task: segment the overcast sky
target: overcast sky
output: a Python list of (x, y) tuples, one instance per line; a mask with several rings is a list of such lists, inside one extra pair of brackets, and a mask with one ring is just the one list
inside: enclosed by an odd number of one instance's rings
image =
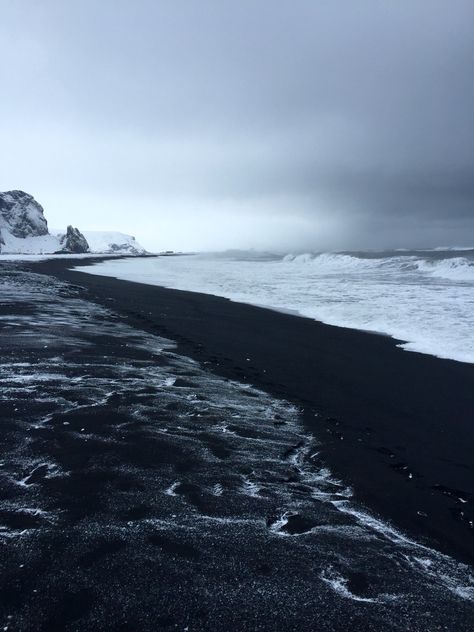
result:
[(111, 229), (134, 234), (148, 249), (206, 249), (248, 247), (287, 250), (474, 245), (474, 2), (470, 0), (194, 0), (0, 0), (0, 190), (22, 189), (34, 195), (44, 207), (50, 226), (61, 228), (70, 222), (82, 229)]

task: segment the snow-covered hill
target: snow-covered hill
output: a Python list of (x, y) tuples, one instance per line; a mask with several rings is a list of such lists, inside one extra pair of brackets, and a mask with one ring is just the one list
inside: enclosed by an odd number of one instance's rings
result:
[(32, 196), (22, 191), (8, 191), (0, 194), (0, 254), (40, 254), (73, 253), (122, 254), (137, 255), (146, 253), (145, 249), (132, 236), (117, 232), (99, 232), (89, 231), (81, 233), (78, 229), (68, 225), (67, 230), (57, 230), (49, 231), (43, 208)]
[(90, 231), (83, 231), (83, 234), (87, 240), (91, 253), (129, 254), (134, 255), (145, 254), (146, 250), (139, 244), (133, 236), (118, 232)]
[(53, 235), (32, 236), (24, 238), (17, 238), (7, 231), (1, 231), (0, 254), (49, 254), (59, 252), (62, 248), (59, 236)]

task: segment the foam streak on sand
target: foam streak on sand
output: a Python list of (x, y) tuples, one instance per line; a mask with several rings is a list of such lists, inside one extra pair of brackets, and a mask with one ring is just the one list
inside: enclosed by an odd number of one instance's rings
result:
[[(0, 395), (3, 461), (0, 470), (0, 536), (3, 548), (0, 569), (5, 598), (0, 607), (0, 616), (17, 630), (48, 629), (74, 622), (74, 630), (104, 629), (113, 619), (115, 626), (132, 621), (137, 630), (154, 630), (160, 617), (178, 628), (221, 630), (224, 626), (265, 629), (348, 629), (356, 618), (369, 630), (433, 629), (448, 624), (467, 631), (474, 614), (473, 580), (467, 567), (408, 539), (357, 506), (348, 487), (317, 462), (318, 442), (302, 426), (299, 411), (293, 404), (243, 384), (214, 375), (194, 361), (177, 353), (173, 341), (130, 327), (112, 312), (88, 301), (79, 288), (26, 272), (14, 264), (3, 264), (0, 297), (2, 359), (0, 380), (9, 386)], [(78, 603), (73, 620), (65, 603)]]

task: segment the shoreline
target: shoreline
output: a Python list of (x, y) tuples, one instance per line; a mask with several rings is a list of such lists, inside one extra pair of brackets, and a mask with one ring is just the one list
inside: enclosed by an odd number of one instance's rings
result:
[[(238, 280), (235, 267), (230, 267), (228, 280), (218, 271), (220, 282), (210, 281), (214, 274), (208, 263), (203, 269), (201, 260), (196, 261), (196, 275), (204, 274), (200, 283), (188, 282), (186, 277), (178, 280), (183, 271), (179, 263), (177, 279), (173, 277), (173, 265), (169, 271), (172, 278), (167, 277), (167, 264), (164, 265), (164, 279), (154, 272), (156, 266), (162, 267), (158, 261), (147, 263), (129, 259), (125, 265), (119, 265), (114, 262), (104, 262), (96, 266), (94, 273), (128, 281), (226, 298), (234, 302), (252, 305), (313, 320), (328, 325), (391, 337), (403, 350), (474, 365), (473, 347), (474, 343), (468, 325), (470, 313), (462, 310), (454, 316), (455, 305), (460, 297), (456, 295), (446, 302), (445, 290), (441, 288), (439, 309), (434, 307), (436, 296), (429, 289), (432, 279), (416, 276), (422, 293), (429, 291), (424, 301), (410, 305), (404, 296), (411, 284), (407, 286), (402, 283), (401, 303), (389, 301), (381, 316), (377, 296), (372, 296), (372, 301), (366, 301), (373, 289), (371, 280), (368, 295), (364, 297), (364, 289), (358, 286), (362, 279), (356, 277), (354, 295), (350, 289), (347, 301), (358, 301), (357, 295), (361, 295), (361, 306), (357, 308), (352, 316), (344, 310), (345, 300), (336, 299), (332, 309), (330, 305), (333, 298), (327, 293), (337, 291), (323, 274), (320, 298), (316, 289), (310, 289), (307, 299), (301, 300), (289, 290), (285, 297), (273, 288), (268, 290), (264, 279), (268, 272), (252, 270), (250, 274), (264, 275), (259, 281), (264, 282), (263, 295), (251, 289), (252, 284), (246, 289), (242, 279)], [(279, 262), (272, 261), (280, 290), (291, 281), (292, 273), (288, 270), (282, 272), (280, 277)], [(75, 271), (88, 271), (88, 266), (79, 265)], [(427, 300), (429, 305), (425, 314), (423, 305)], [(415, 314), (423, 314), (423, 322)], [(464, 295), (464, 299), (469, 303), (470, 296)]]
[[(474, 536), (472, 524), (474, 432), (471, 428), (474, 408), (474, 365), (402, 350), (392, 337), (329, 325), (308, 318), (242, 303), (215, 296), (153, 286), (70, 270), (74, 260), (47, 260), (28, 265), (32, 271), (44, 273), (86, 288), (89, 299), (111, 308), (136, 327), (175, 340), (179, 352), (208, 366), (215, 373), (227, 378), (249, 383), (278, 398), (283, 398), (298, 404), (305, 427), (315, 435), (321, 447), (321, 457), (336, 475), (354, 488), (356, 499), (364, 506), (416, 540), (470, 564), (474, 563)], [(86, 262), (91, 266), (99, 258)]]

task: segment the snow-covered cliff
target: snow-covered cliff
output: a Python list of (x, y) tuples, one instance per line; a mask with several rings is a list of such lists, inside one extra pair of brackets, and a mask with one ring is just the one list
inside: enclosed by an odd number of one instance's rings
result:
[(84, 235), (88, 242), (91, 252), (96, 253), (124, 254), (139, 255), (147, 252), (136, 240), (133, 236), (118, 232), (88, 231), (84, 231)]
[(21, 191), (8, 191), (0, 194), (0, 254), (42, 254), (65, 253), (84, 253), (91, 252), (101, 254), (124, 254), (137, 255), (146, 253), (145, 249), (132, 236), (114, 232), (81, 232), (72, 226), (68, 226), (66, 231), (49, 231), (43, 208), (31, 195)]
[(44, 211), (41, 205), (30, 195), (22, 191), (13, 190), (4, 193), (0, 193), (0, 238), (8, 233), (12, 236), (18, 238), (26, 238), (34, 236), (41, 236), (48, 235), (48, 229), (47, 222), (44, 216)]

